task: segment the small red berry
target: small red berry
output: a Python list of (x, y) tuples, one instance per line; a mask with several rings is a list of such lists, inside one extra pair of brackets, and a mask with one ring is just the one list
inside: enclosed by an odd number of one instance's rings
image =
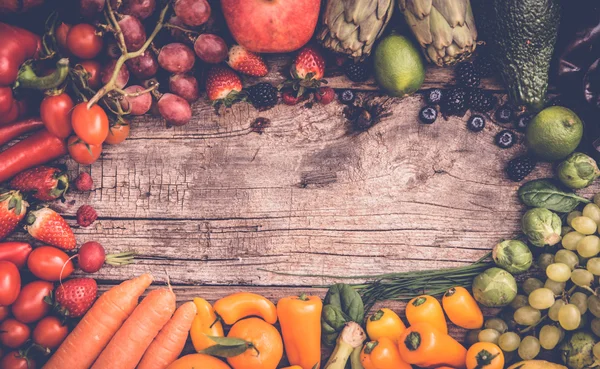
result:
[(289, 105), (295, 105), (305, 99), (305, 95), (297, 96), (295, 92), (291, 91), (287, 91), (282, 93), (282, 100), (284, 104)]
[(92, 206), (88, 205), (83, 205), (78, 209), (77, 214), (77, 224), (83, 227), (87, 227), (94, 223), (98, 216), (96, 211)]
[(74, 184), (76, 189), (80, 191), (91, 191), (93, 188), (93, 180), (89, 173), (83, 172), (78, 175), (78, 176), (75, 180)]
[(335, 98), (335, 91), (330, 87), (319, 87), (315, 93), (315, 100), (320, 103), (324, 105), (326, 105), (332, 102)]

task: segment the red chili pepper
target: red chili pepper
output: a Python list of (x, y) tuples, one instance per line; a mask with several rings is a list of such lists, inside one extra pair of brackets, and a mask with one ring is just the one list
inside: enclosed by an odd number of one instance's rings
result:
[(24, 134), (38, 129), (44, 127), (43, 123), (39, 117), (35, 117), (20, 121), (11, 123), (5, 126), (0, 127), (0, 146), (5, 144), (18, 137)]
[(0, 261), (9, 261), (13, 263), (20, 269), (26, 264), (28, 257), (32, 250), (32, 248), (30, 244), (22, 242), (4, 242), (0, 244)]
[(58, 87), (65, 79), (68, 73), (68, 59), (60, 59), (57, 63), (55, 71), (47, 76), (40, 77), (35, 73), (30, 61), (38, 56), (41, 48), (41, 40), (39, 36), (27, 30), (0, 22), (0, 125), (9, 123), (17, 119), (20, 115), (18, 103), (14, 98), (11, 87), (44, 90)]
[(66, 141), (54, 136), (44, 129), (34, 134), (9, 148), (0, 154), (0, 182), (5, 181), (22, 171), (37, 166), (41, 165), (64, 155), (67, 153), (67, 148)]

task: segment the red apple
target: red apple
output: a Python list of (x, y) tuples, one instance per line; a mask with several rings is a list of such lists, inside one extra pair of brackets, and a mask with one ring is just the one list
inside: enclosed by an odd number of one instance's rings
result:
[(272, 53), (289, 52), (299, 49), (309, 41), (313, 34), (318, 20), (320, 8), (320, 0), (221, 0), (222, 9), (229, 28), (236, 41), (250, 51), (258, 53)]

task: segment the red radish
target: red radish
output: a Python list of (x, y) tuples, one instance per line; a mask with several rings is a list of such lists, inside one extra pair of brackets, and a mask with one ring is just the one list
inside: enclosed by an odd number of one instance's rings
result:
[(104, 247), (100, 243), (93, 241), (84, 243), (80, 248), (79, 252), (76, 256), (78, 257), (78, 263), (81, 270), (87, 273), (94, 273), (101, 269), (101, 268), (105, 263), (111, 265), (116, 266), (125, 265), (133, 263), (135, 252), (127, 252), (115, 254), (106, 254)]

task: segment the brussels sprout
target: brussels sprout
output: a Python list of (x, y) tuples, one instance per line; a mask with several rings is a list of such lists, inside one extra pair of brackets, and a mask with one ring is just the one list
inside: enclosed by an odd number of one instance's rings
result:
[(518, 274), (526, 272), (531, 267), (533, 259), (533, 255), (526, 244), (517, 240), (506, 240), (494, 246), (492, 255), (493, 259), (497, 266), (502, 268), (513, 274)]
[(511, 303), (517, 295), (517, 284), (514, 278), (511, 274), (504, 270), (496, 267), (492, 267), (474, 278), (472, 287), (474, 298), (483, 305), (489, 307), (502, 307)]
[(572, 189), (580, 189), (589, 186), (600, 175), (600, 171), (595, 160), (587, 155), (579, 152), (575, 152), (562, 162), (559, 165), (557, 169), (559, 179), (564, 185)]
[(571, 369), (580, 369), (591, 368), (595, 361), (594, 357), (592, 353), (593, 347), (596, 343), (596, 339), (590, 334), (586, 332), (577, 332), (571, 336), (571, 338), (563, 344), (560, 348), (562, 355), (563, 362)]
[(552, 212), (544, 208), (533, 208), (526, 212), (522, 219), (522, 230), (528, 238), (529, 242), (538, 247), (543, 247), (547, 245), (552, 246), (561, 241), (561, 235), (562, 222), (559, 216)]

